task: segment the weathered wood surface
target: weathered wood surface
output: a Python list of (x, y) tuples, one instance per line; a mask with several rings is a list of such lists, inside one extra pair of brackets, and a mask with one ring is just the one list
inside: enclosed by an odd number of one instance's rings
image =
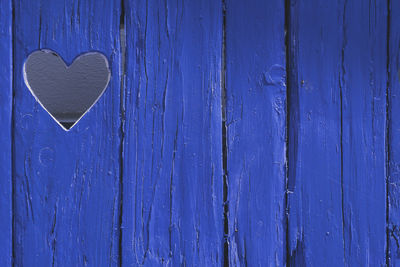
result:
[[(15, 72), (14, 133), (13, 178), (15, 183), (14, 190), (14, 262), (16, 266), (108, 266), (117, 264), (119, 255), (120, 159), (120, 83), (119, 74), (120, 48), (119, 41), (120, 1), (45, 1), (15, 0), (14, 4), (15, 20)], [(69, 65), (80, 54), (90, 50), (99, 50), (108, 57), (112, 71), (112, 78), (108, 89), (97, 103), (71, 131), (67, 132), (57, 125), (45, 110), (40, 107), (24, 84), (22, 69), (24, 61), (30, 53), (42, 47), (57, 51)]]
[(289, 134), (288, 161), (288, 182), (287, 186), (288, 200), (288, 263), (293, 266), (307, 265), (313, 263), (317, 265), (329, 260), (332, 266), (342, 266), (344, 257), (342, 219), (341, 180), (341, 70), (342, 45), (343, 41), (341, 26), (343, 6), (339, 1), (330, 1), (324, 5), (322, 1), (291, 1), (290, 10), (288, 38), (288, 56), (289, 60), (288, 81), (289, 101), (288, 110), (289, 114), (288, 129)]
[(285, 23), (284, 1), (228, 1), (226, 5), (226, 83), (227, 171), (229, 214), (229, 261), (232, 266), (260, 266), (283, 265), (286, 256), (285, 247), (285, 178), (286, 124)]
[(0, 87), (0, 123), (1, 121), (0, 135), (0, 204), (0, 266), (10, 266), (12, 258), (12, 130), (12, 73), (13, 69), (12, 62), (13, 51), (12, 46), (12, 4), (11, 0), (5, 0), (0, 2)]
[[(1, 266), (266, 266), (399, 266), (399, 160), (399, 125), (400, 5), (397, 1), (252, 0), (243, 2), (231, 0), (212, 1), (78, 0), (49, 1), (5, 0), (0, 2), (0, 117), (3, 126), (0, 135), (0, 228)], [(53, 49), (69, 64), (81, 53), (95, 50), (107, 55), (112, 72), (110, 85), (99, 101), (70, 132), (63, 131), (34, 99), (24, 84), (22, 67), (29, 53), (42, 48)]]
[(388, 150), (388, 160), (389, 167), (388, 171), (387, 192), (388, 196), (387, 203), (387, 239), (387, 263), (391, 266), (398, 266), (400, 262), (400, 193), (399, 189), (400, 177), (400, 79), (400, 25), (399, 21), (400, 15), (400, 1), (390, 1), (389, 10), (389, 23), (388, 64), (389, 83), (388, 84), (388, 118), (387, 122), (388, 130), (387, 146)]
[(368, 3), (362, 0), (345, 2), (343, 9), (343, 44), (341, 81), (342, 103), (342, 197), (344, 257), (344, 262), (349, 266), (383, 266), (386, 262), (386, 151), (385, 147), (386, 127), (387, 57), (387, 1), (376, 1)]
[(386, 113), (387, 57), (386, 53), (387, 37), (387, 10), (386, 1), (365, 2), (361, 1), (292, 1), (290, 12), (290, 58), (294, 61), (289, 72), (290, 96), (289, 117), (289, 153), (288, 210), (289, 222), (288, 229), (289, 263), (296, 266), (311, 265), (319, 266), (328, 263), (334, 266), (383, 266), (386, 262), (386, 151), (385, 147), (386, 127)]
[(222, 163), (221, 124), (221, 83), (220, 79), (222, 40), (222, 7), (219, 1), (208, 0), (204, 1), (157, 1), (152, 3), (145, 1), (125, 1), (126, 23), (126, 68), (124, 133), (123, 166), (122, 265), (127, 266), (137, 265), (154, 266), (221, 266), (223, 259)]

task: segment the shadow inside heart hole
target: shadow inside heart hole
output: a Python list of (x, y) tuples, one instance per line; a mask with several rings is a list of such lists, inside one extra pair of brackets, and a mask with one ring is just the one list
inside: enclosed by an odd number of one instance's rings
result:
[(91, 52), (80, 55), (75, 59), (71, 65), (67, 66), (64, 61), (58, 54), (53, 51), (45, 49), (33, 52), (28, 57), (23, 68), (24, 81), (32, 94), (39, 103), (64, 130), (70, 130), (98, 100), (104, 92), (108, 85), (110, 78), (110, 72), (107, 58), (102, 54), (98, 52)]

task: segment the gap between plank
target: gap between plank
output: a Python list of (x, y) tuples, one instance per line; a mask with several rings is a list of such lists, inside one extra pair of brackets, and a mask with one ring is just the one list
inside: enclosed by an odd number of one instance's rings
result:
[(385, 253), (386, 261), (386, 265), (389, 266), (390, 264), (390, 237), (391, 233), (390, 224), (390, 217), (389, 210), (390, 212), (389, 186), (391, 170), (390, 167), (391, 148), (390, 144), (391, 124), (391, 107), (390, 94), (391, 96), (390, 83), (391, 76), (390, 67), (390, 48), (391, 14), (391, 0), (387, 0), (387, 30), (386, 47), (387, 51), (386, 58), (387, 81), (386, 88), (386, 130), (385, 140), (386, 172), (386, 249)]
[(343, 5), (342, 24), (342, 32), (343, 38), (340, 58), (341, 60), (340, 66), (339, 81), (340, 120), (340, 175), (341, 205), (342, 227), (343, 251), (344, 264), (346, 264), (346, 237), (345, 233), (346, 229), (345, 212), (345, 207), (344, 202), (345, 204), (344, 193), (344, 170), (343, 141), (343, 91), (345, 87), (345, 77), (346, 73), (345, 62), (345, 50), (347, 43), (346, 16), (347, 4), (346, 0)]
[(11, 35), (12, 43), (12, 57), (12, 95), (11, 126), (11, 180), (12, 178), (11, 185), (11, 202), (12, 222), (11, 230), (12, 228), (11, 239), (11, 249), (12, 257), (11, 261), (13, 266), (15, 266), (16, 255), (15, 254), (15, 245), (16, 241), (15, 230), (15, 139), (15, 111), (14, 107), (15, 101), (15, 84), (16, 86), (15, 77), (15, 48), (16, 44), (15, 37), (16, 32), (15, 25), (15, 4), (13, 0), (10, 0), (12, 5), (11, 7), (12, 9), (12, 37)]
[(228, 179), (227, 156), (227, 136), (226, 113), (226, 49), (226, 0), (222, 0), (222, 43), (221, 66), (221, 114), (222, 118), (221, 122), (222, 136), (222, 143), (223, 177), (223, 208), (224, 232), (223, 255), (223, 266), (228, 267), (229, 265), (229, 221), (228, 214), (229, 210), (228, 201)]
[(289, 205), (288, 201), (289, 187), (289, 160), (290, 154), (289, 147), (290, 121), (290, 89), (292, 81), (290, 75), (291, 53), (291, 48), (290, 44), (291, 38), (290, 39), (291, 31), (290, 23), (291, 21), (291, 14), (290, 10), (291, 0), (285, 0), (285, 19), (284, 23), (285, 41), (286, 65), (286, 109), (285, 142), (286, 151), (285, 168), (285, 194), (284, 198), (285, 216), (284, 226), (285, 228), (285, 248), (284, 254), (286, 258), (284, 261), (288, 267), (289, 265), (290, 254), (289, 237)]
[(120, 121), (120, 133), (119, 162), (120, 166), (119, 189), (119, 210), (118, 227), (119, 225), (118, 256), (119, 260), (118, 261), (119, 266), (122, 266), (122, 247), (123, 245), (122, 234), (123, 204), (123, 184), (124, 164), (123, 159), (124, 149), (125, 127), (125, 118), (126, 120), (125, 105), (126, 102), (125, 97), (125, 87), (126, 65), (125, 67), (126, 59), (126, 38), (125, 15), (125, 5), (124, 0), (121, 0), (120, 27), (120, 41), (119, 39), (120, 47)]

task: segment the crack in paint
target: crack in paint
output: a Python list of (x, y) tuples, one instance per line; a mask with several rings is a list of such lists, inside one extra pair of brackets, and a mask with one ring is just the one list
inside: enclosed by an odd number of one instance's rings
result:
[(391, 27), (390, 29), (391, 21), (391, 0), (387, 0), (387, 23), (386, 50), (387, 48), (386, 55), (387, 80), (386, 89), (386, 123), (385, 128), (386, 132), (385, 137), (385, 141), (386, 171), (386, 209), (386, 249), (385, 253), (386, 261), (386, 265), (390, 267), (390, 239), (391, 233), (394, 238), (396, 242), (398, 247), (399, 247), (398, 241), (390, 230), (390, 198), (389, 194), (391, 169), (390, 164), (391, 156), (391, 152), (390, 148), (391, 146), (390, 142), (391, 126), (391, 102), (390, 98), (391, 92), (390, 88), (391, 84), (390, 53), (390, 41)]
[(120, 147), (119, 152), (120, 156), (119, 163), (120, 161), (119, 188), (119, 209), (118, 226), (119, 228), (118, 259), (119, 266), (122, 266), (122, 242), (123, 244), (122, 238), (123, 230), (122, 232), (123, 210), (123, 191), (124, 159), (124, 151), (125, 129), (125, 124), (126, 116), (125, 105), (126, 101), (125, 86), (126, 68), (125, 64), (126, 60), (126, 42), (125, 13), (125, 5), (124, 0), (121, 0), (120, 7), (121, 5), (120, 22), (120, 49), (121, 55), (120, 68), (120, 117), (121, 121), (120, 128)]
[(344, 164), (343, 159), (343, 92), (345, 84), (345, 78), (346, 72), (344, 60), (345, 56), (345, 48), (347, 44), (346, 16), (347, 1), (344, 2), (343, 10), (342, 23), (343, 27), (342, 28), (343, 38), (341, 54), (341, 71), (339, 74), (339, 83), (340, 105), (340, 168), (341, 166), (340, 175), (341, 197), (341, 204), (342, 226), (343, 248), (343, 259), (345, 265), (346, 263), (346, 239), (345, 232), (346, 224), (345, 219), (344, 196), (344, 173), (343, 168)]
[(222, 135), (222, 146), (223, 180), (223, 230), (224, 235), (223, 248), (223, 264), (225, 267), (229, 266), (229, 215), (228, 192), (228, 173), (227, 144), (226, 105), (226, 95), (227, 91), (226, 86), (226, 47), (226, 0), (222, 0), (222, 38), (221, 69), (221, 113), (222, 121), (221, 125)]

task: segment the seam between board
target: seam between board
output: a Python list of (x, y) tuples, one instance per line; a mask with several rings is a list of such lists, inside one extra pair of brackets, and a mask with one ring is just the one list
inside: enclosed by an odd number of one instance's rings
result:
[(119, 237), (118, 242), (118, 265), (122, 267), (122, 250), (123, 246), (122, 233), (123, 207), (123, 190), (124, 160), (123, 162), (124, 156), (125, 123), (126, 117), (125, 106), (126, 100), (125, 87), (126, 65), (125, 67), (126, 59), (126, 38), (125, 15), (125, 5), (124, 0), (121, 0), (120, 5), (121, 8), (119, 29), (120, 33), (119, 37), (120, 51), (120, 116), (120, 128), (119, 161), (119, 201), (118, 234)]
[(343, 111), (344, 113), (343, 104), (343, 92), (345, 84), (345, 77), (346, 73), (345, 64), (345, 48), (347, 44), (346, 16), (347, 0), (345, 0), (343, 5), (342, 24), (342, 39), (343, 37), (340, 57), (341, 63), (340, 61), (339, 84), (339, 90), (340, 112), (340, 141), (339, 139), (340, 145), (340, 180), (341, 200), (342, 232), (343, 254), (343, 264), (346, 265), (346, 223), (345, 219), (344, 198), (344, 168), (343, 137)]
[(119, 192), (119, 245), (118, 250), (119, 254), (119, 266), (122, 266), (122, 230), (123, 208), (123, 184), (124, 164), (123, 159), (124, 151), (125, 125), (125, 79), (126, 69), (125, 65), (126, 49), (126, 45), (125, 41), (126, 35), (125, 21), (124, 0), (121, 0), (120, 28), (120, 46), (121, 58), (120, 62), (121, 66), (121, 73), (120, 77), (121, 81), (120, 96), (120, 149), (120, 169)]
[(291, 29), (290, 25), (291, 19), (291, 9), (290, 11), (291, 0), (285, 0), (285, 19), (284, 23), (285, 35), (285, 42), (286, 64), (286, 109), (285, 142), (285, 184), (284, 205), (285, 209), (284, 218), (285, 238), (284, 254), (284, 261), (288, 267), (289, 265), (290, 254), (290, 250), (289, 227), (289, 206), (288, 199), (289, 189), (288, 185), (289, 181), (289, 162), (290, 150), (289, 152), (290, 144), (289, 140), (290, 128), (290, 88), (291, 84), (290, 71), (290, 39)]
[(228, 184), (228, 176), (227, 143), (227, 136), (226, 113), (226, 95), (227, 91), (226, 86), (226, 0), (222, 0), (222, 42), (221, 65), (221, 113), (222, 149), (223, 178), (223, 231), (224, 235), (223, 242), (223, 266), (228, 267), (229, 265), (229, 219)]
[(11, 214), (11, 247), (11, 265), (15, 267), (15, 257), (16, 259), (15, 250), (15, 176), (15, 130), (15, 107), (14, 109), (15, 101), (15, 43), (16, 45), (15, 36), (16, 31), (15, 26), (15, 4), (14, 0), (11, 0), (12, 17), (11, 34), (11, 60), (12, 60), (11, 64), (12, 68), (11, 73), (11, 80), (12, 78), (11, 85), (12, 85), (11, 92), (11, 137)]
[(386, 171), (385, 169), (386, 179), (386, 228), (386, 241), (385, 258), (386, 266), (390, 266), (390, 237), (391, 233), (390, 224), (390, 215), (389, 213), (390, 209), (389, 186), (391, 170), (390, 168), (391, 152), (390, 140), (391, 130), (391, 102), (390, 98), (391, 92), (390, 85), (391, 87), (390, 51), (391, 17), (391, 1), (387, 0), (387, 20), (386, 57), (386, 69), (387, 73), (386, 90), (386, 119), (385, 132), (386, 130), (385, 139), (385, 163)]

